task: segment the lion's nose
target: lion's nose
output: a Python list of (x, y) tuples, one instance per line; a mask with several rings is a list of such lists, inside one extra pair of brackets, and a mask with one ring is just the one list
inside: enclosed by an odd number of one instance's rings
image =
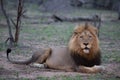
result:
[(89, 44), (87, 43), (82, 43), (86, 46)]

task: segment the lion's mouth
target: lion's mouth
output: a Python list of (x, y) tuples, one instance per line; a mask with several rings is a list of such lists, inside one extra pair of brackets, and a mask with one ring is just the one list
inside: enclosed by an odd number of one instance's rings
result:
[(86, 46), (83, 50), (83, 52), (88, 54), (89, 52), (89, 48), (87, 47)]

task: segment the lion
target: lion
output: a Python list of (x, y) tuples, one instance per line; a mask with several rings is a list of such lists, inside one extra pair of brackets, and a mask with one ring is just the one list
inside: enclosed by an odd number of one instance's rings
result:
[(67, 47), (58, 47), (54, 48), (40, 49), (34, 53), (30, 59), (25, 61), (16, 61), (12, 60), (9, 56), (9, 54), (11, 51), (11, 49), (7, 49), (7, 59), (11, 62), (15, 64), (27, 64), (25, 65), (32, 64), (34, 66), (42, 68), (46, 68), (59, 70), (68, 71), (76, 72), (91, 73), (96, 73), (101, 71), (104, 70), (104, 67), (100, 65), (101, 63), (101, 54), (99, 44), (99, 40), (97, 35), (98, 33), (97, 29), (93, 26), (91, 24), (85, 23), (86, 24), (77, 25), (77, 27), (75, 27), (74, 31), (70, 39)]

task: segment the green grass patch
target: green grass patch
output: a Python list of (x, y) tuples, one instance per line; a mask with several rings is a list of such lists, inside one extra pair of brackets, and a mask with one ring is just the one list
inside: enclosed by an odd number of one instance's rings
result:
[(120, 22), (118, 21), (116, 22), (107, 22), (103, 24), (100, 30), (100, 35), (102, 36), (103, 35), (107, 38), (115, 40), (119, 40), (120, 39), (119, 35), (120, 37), (120, 29), (119, 25), (120, 27)]
[(4, 43), (0, 43), (0, 51), (2, 51), (6, 49), (7, 45)]
[(0, 80), (30, 80), (32, 79), (24, 78), (18, 78), (20, 79), (12, 78), (0, 78)]
[(28, 78), (20, 78), (20, 80), (31, 80)]
[(61, 43), (67, 43), (73, 31), (73, 29), (75, 25), (74, 25), (70, 23), (66, 23), (68, 22), (64, 23), (60, 23), (45, 25), (36, 25), (33, 27), (25, 26), (23, 30), (21, 31), (21, 35), (22, 39), (29, 40), (31, 40), (39, 42), (46, 42), (44, 41), (49, 42), (57, 42), (58, 44)]
[(36, 80), (119, 80), (119, 78), (117, 78), (112, 75), (110, 75), (106, 77), (105, 75), (99, 73), (95, 75), (90, 75), (86, 76), (88, 75), (84, 76), (84, 77), (79, 75), (75, 76), (62, 76), (48, 77), (37, 77)]
[(56, 80), (56, 77), (37, 77), (36, 80)]
[(119, 59), (120, 54), (119, 53), (120, 51), (105, 51), (104, 53), (103, 51), (102, 60), (105, 64), (106, 63), (116, 62), (120, 62), (120, 57)]
[(65, 76), (61, 77), (61, 80), (83, 80), (81, 76), (73, 76), (75, 77), (68, 76)]

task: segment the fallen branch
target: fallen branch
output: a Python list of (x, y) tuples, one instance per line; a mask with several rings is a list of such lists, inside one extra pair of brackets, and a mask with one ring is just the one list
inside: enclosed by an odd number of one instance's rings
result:
[(56, 15), (52, 15), (52, 20), (53, 18), (55, 22), (59, 22), (57, 21), (63, 22), (63, 19), (62, 19)]
[(92, 18), (85, 18), (81, 17), (73, 18), (75, 17), (71, 18), (62, 16), (63, 17), (55, 15), (54, 15), (53, 14), (51, 18), (55, 21), (56, 21), (56, 20), (61, 22), (65, 21), (68, 22), (72, 22), (85, 21), (100, 21), (97, 19), (95, 19), (91, 17)]

